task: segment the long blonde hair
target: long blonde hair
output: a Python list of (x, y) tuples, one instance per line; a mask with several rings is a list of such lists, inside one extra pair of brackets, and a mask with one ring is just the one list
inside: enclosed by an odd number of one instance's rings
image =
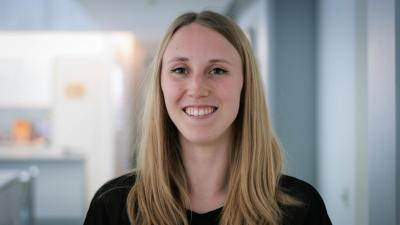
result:
[(228, 191), (227, 198), (220, 219), (220, 224), (225, 225), (261, 224), (278, 225), (283, 217), (279, 204), (291, 204), (291, 197), (281, 191), (279, 187), (279, 180), (282, 173), (283, 159), (281, 149), (270, 124), (262, 82), (251, 46), (244, 33), (233, 21), (226, 17), (210, 11), (204, 11), (200, 13), (186, 13), (175, 19), (169, 28), (159, 48), (153, 63), (149, 79), (150, 84), (143, 114), (143, 130), (137, 160), (136, 183), (130, 190), (127, 200), (127, 209), (131, 224), (146, 225), (174, 225), (178, 224), (187, 225), (186, 208), (188, 204), (188, 181), (181, 156), (177, 129), (169, 117), (165, 105), (160, 80), (163, 54), (174, 33), (183, 26), (193, 23), (200, 24), (217, 32), (226, 38), (236, 49), (242, 59), (244, 82), (241, 97), (241, 101), (238, 115), (234, 122), (235, 137), (230, 157)]

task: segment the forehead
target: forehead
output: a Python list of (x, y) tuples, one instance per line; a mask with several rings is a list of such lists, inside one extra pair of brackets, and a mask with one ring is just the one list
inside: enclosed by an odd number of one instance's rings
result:
[(190, 59), (203, 58), (207, 59), (216, 58), (221, 58), (240, 64), (241, 59), (238, 53), (234, 47), (224, 36), (217, 32), (200, 24), (193, 23), (188, 25), (181, 27), (172, 37), (165, 50), (163, 59), (166, 60), (170, 58), (177, 57), (186, 57)]

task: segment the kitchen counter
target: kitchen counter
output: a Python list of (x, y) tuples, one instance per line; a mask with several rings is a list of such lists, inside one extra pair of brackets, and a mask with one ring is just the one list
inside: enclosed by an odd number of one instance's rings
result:
[(23, 160), (21, 161), (30, 160), (37, 161), (44, 160), (65, 161), (65, 160), (69, 161), (84, 160), (84, 155), (80, 154), (69, 151), (62, 151), (54, 149), (46, 149), (24, 148), (8, 148), (0, 147), (0, 161), (8, 160)]

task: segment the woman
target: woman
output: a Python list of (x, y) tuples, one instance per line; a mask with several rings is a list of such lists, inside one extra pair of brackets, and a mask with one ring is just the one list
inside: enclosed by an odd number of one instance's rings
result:
[(208, 11), (197, 13), (187, 13), (177, 18), (169, 28), (156, 55), (150, 79), (150, 86), (144, 111), (142, 138), (137, 160), (137, 167), (136, 171), (108, 182), (94, 196), (85, 220), (85, 224), (136, 224), (145, 225), (212, 224), (236, 225), (249, 224), (267, 224), (271, 225), (284, 224), (331, 224), (323, 202), (316, 190), (303, 181), (282, 174), (283, 161), (280, 147), (269, 122), (262, 84), (254, 55), (246, 36), (234, 22), (224, 16)]

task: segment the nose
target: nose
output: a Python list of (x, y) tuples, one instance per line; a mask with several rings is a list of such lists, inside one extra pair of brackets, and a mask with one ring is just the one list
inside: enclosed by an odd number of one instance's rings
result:
[(196, 98), (205, 97), (209, 95), (211, 90), (209, 86), (207, 77), (201, 74), (194, 74), (189, 81), (190, 83), (188, 87), (188, 96)]

